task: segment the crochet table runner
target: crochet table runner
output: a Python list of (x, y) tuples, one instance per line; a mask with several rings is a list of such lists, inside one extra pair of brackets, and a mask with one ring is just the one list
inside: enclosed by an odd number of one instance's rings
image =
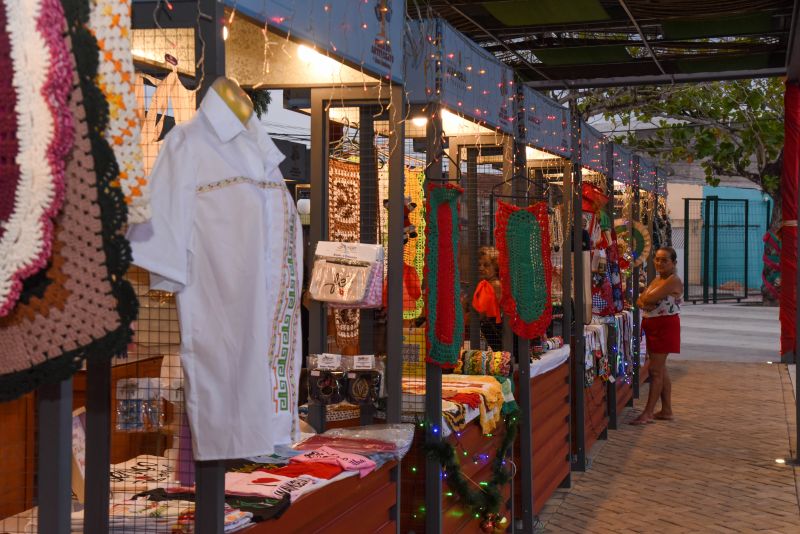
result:
[(463, 311), (460, 304), (460, 279), (457, 258), (459, 239), (458, 217), (459, 211), (459, 200), (463, 190), (457, 186), (450, 184), (430, 184), (428, 190), (426, 234), (426, 262), (428, 317), (426, 328), (428, 343), (427, 361), (445, 368), (451, 368), (456, 366), (463, 341), (464, 327)]
[(495, 239), (499, 254), (500, 276), (502, 287), (501, 305), (505, 313), (510, 320), (513, 332), (523, 338), (530, 339), (543, 335), (550, 323), (552, 314), (551, 289), (552, 269), (550, 252), (548, 211), (546, 203), (541, 202), (525, 208), (517, 207), (499, 200), (496, 218)]
[(65, 189), (63, 207), (55, 222), (53, 255), (47, 269), (28, 280), (17, 305), (9, 316), (0, 319), (0, 401), (12, 399), (46, 383), (61, 381), (79, 369), (86, 358), (110, 358), (123, 352), (131, 337), (130, 323), (136, 316), (136, 299), (130, 284), (122, 279), (129, 265), (130, 248), (121, 231), (125, 218), (125, 207), (121, 191), (111, 185), (118, 175), (112, 151), (100, 134), (104, 129), (108, 112), (104, 98), (94, 85), (97, 48), (94, 40), (85, 29), (86, 0), (64, 0), (63, 4), (78, 70), (68, 79), (73, 81), (67, 109), (73, 117), (76, 132), (75, 144), (65, 170)]
[(3, 140), (17, 139), (5, 145), (2, 155), (4, 170), (0, 200), (0, 318), (10, 312), (22, 289), (22, 281), (44, 267), (50, 255), (53, 232), (53, 221), (62, 203), (64, 182), (64, 161), (72, 146), (73, 124), (66, 105), (70, 90), (70, 65), (69, 52), (62, 35), (64, 16), (59, 0), (8, 0), (3, 3), (4, 13), (0, 44), (5, 65), (3, 94), (11, 101), (3, 101), (7, 111), (3, 116)]

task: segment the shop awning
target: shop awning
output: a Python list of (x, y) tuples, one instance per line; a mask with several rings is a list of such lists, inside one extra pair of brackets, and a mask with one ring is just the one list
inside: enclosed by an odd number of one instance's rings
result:
[[(658, 0), (570, 0), (503, 0), (470, 2), (455, 0), (431, 0), (428, 4), (432, 12), (424, 16), (440, 16), (516, 70), (529, 86), (546, 89), (555, 88), (648, 84), (775, 76), (783, 75), (794, 46), (792, 17), (797, 8), (797, 0)], [(414, 3), (408, 3), (409, 16), (419, 16)]]

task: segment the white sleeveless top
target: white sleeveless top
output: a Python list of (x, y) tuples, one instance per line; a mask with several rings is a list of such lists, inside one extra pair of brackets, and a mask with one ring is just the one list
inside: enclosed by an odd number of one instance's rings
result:
[(654, 309), (649, 311), (643, 311), (643, 317), (649, 318), (662, 316), (677, 315), (680, 313), (680, 307), (682, 303), (682, 297), (680, 296), (676, 297), (672, 295), (668, 295), (666, 298), (662, 299)]

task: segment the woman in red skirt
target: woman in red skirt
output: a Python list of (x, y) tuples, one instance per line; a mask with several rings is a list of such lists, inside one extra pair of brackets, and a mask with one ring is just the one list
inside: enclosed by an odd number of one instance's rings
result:
[[(676, 273), (676, 251), (670, 247), (662, 247), (655, 253), (654, 264), (658, 275), (639, 297), (637, 304), (643, 312), (642, 328), (646, 337), (648, 355), (650, 363), (650, 386), (648, 400), (644, 410), (629, 424), (640, 425), (654, 422), (654, 419), (669, 420), (673, 418), (671, 399), (671, 382), (666, 366), (666, 359), (669, 353), (680, 353), (680, 306), (682, 301), (683, 285)], [(654, 413), (658, 399), (661, 399), (661, 411)]]

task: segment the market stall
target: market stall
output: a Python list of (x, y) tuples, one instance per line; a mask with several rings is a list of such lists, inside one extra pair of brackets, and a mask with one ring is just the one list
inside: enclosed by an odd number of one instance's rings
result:
[(609, 199), (607, 185), (610, 168), (610, 142), (592, 126), (580, 121), (577, 135), (580, 139), (580, 180), (575, 187), (577, 199), (580, 205), (573, 217), (581, 231), (581, 258), (575, 257), (575, 278), (582, 276), (580, 284), (575, 280), (576, 296), (581, 285), (581, 293), (576, 300), (576, 330), (579, 318), (583, 324), (581, 328), (583, 340), (574, 350), (574, 393), (572, 432), (573, 454), (578, 456), (578, 464), (585, 465), (585, 459), (597, 439), (605, 439), (608, 427), (608, 389), (606, 385), (610, 378), (608, 336), (604, 325), (592, 324), (594, 311), (603, 312), (617, 309), (619, 299), (614, 298), (609, 269), (610, 262), (605, 261), (610, 222), (605, 209)]
[[(552, 271), (550, 291), (553, 310), (552, 319), (545, 334), (531, 342), (529, 383), (530, 409), (522, 412), (520, 417), (530, 420), (530, 434), (520, 434), (519, 468), (520, 472), (516, 487), (515, 502), (519, 511), (514, 516), (525, 519), (525, 514), (537, 515), (558, 486), (569, 485), (570, 467), (570, 348), (563, 340), (569, 340), (569, 326), (571, 314), (570, 297), (572, 276), (570, 242), (563, 237), (568, 233), (572, 205), (569, 201), (572, 189), (568, 158), (572, 148), (569, 127), (569, 110), (525, 86), (522, 90), (520, 121), (524, 128), (521, 136), (525, 143), (527, 175), (530, 187), (529, 202), (547, 202), (550, 226), (550, 256)], [(518, 388), (526, 387), (522, 382), (518, 382)]]
[[(141, 144), (120, 137), (119, 144), (139, 151), (139, 173), (122, 174), (128, 160), (119, 159), (121, 188), (129, 207), (134, 264), (125, 277), (141, 307), (125, 360), (106, 357), (106, 368), (77, 373), (70, 396), (58, 397), (59, 406), (74, 403), (75, 415), (61, 421), (72, 427), (72, 439), (61, 440), (48, 428), (48, 440), (72, 450), (75, 469), (71, 482), (53, 485), (53, 491), (73, 486), (72, 527), (90, 523), (99, 530), (191, 529), (196, 517), (198, 532), (234, 531), (262, 519), (264, 530), (395, 530), (399, 486), (399, 461), (410, 445), (353, 430), (343, 446), (339, 434), (314, 434), (326, 428), (326, 403), (336, 397), (349, 401), (358, 422), (370, 423), (379, 402), (389, 424), (400, 423), (400, 395), (404, 185), (402, 61), (403, 7), (396, 14), (388, 4), (355, 13), (312, 1), (238, 3), (134, 2), (132, 31), (115, 15), (113, 50), (101, 54), (100, 69), (130, 67), (122, 78), (130, 83), (128, 128), (140, 127)], [(368, 297), (340, 302), (339, 309), (355, 308), (361, 313), (354, 330), (371, 333), (379, 321), (387, 333), (383, 340), (366, 334), (345, 349), (337, 340), (353, 334), (352, 323), (327, 329), (326, 308), (311, 287), (321, 250), (317, 244), (328, 240), (364, 248), (375, 257), (345, 257), (346, 273), (370, 271)], [(295, 187), (278, 166), (284, 158), (255, 116), (265, 112), (267, 89), (304, 88), (306, 105), (296, 105), (312, 117), (310, 147), (314, 154), (309, 187)], [(70, 528), (69, 516), (31, 512), (34, 472), (26, 463), (20, 501), (2, 511), (20, 532), (27, 526), (54, 533)], [(24, 439), (13, 446), (33, 461), (36, 422), (53, 422), (40, 414), (13, 421)], [(339, 353), (349, 367), (310, 367), (300, 345), (308, 337), (310, 354)], [(298, 419), (300, 398), (311, 398), (307, 426)], [(307, 388), (299, 388), (299, 375), (311, 375), (320, 372)], [(193, 264), (180, 260), (190, 238)], [(379, 218), (379, 200), (396, 216)], [(269, 363), (244, 356), (270, 354)], [(387, 174), (379, 193), (378, 167)], [(100, 12), (111, 15), (111, 6), (101, 2)], [(402, 432), (404, 428), (391, 426), (381, 432)], [(258, 303), (279, 303), (274, 311)], [(309, 321), (299, 318), (308, 304)], [(389, 125), (376, 133), (377, 120)]]
[(478, 532), (486, 528), (507, 529), (511, 516), (510, 456), (517, 423), (510, 380), (512, 363), (500, 324), (481, 320), (470, 304), (480, 283), (490, 283), (485, 266), (479, 268), (479, 258), (493, 243), (490, 194), (502, 188), (509, 189), (514, 158), (512, 135), (516, 127), (514, 82), (512, 71), (441, 20), (413, 20), (406, 56), (406, 88), (411, 106), (406, 131), (408, 151), (424, 154), (424, 184), (412, 213), (420, 211), (424, 234), (417, 225), (418, 238), (426, 241), (415, 251), (407, 250), (407, 262), (418, 269), (422, 292), (404, 291), (422, 299), (420, 307), (406, 306), (404, 334), (403, 418), (417, 424), (417, 439), (403, 466), (401, 521), (404, 529), (434, 532)]

